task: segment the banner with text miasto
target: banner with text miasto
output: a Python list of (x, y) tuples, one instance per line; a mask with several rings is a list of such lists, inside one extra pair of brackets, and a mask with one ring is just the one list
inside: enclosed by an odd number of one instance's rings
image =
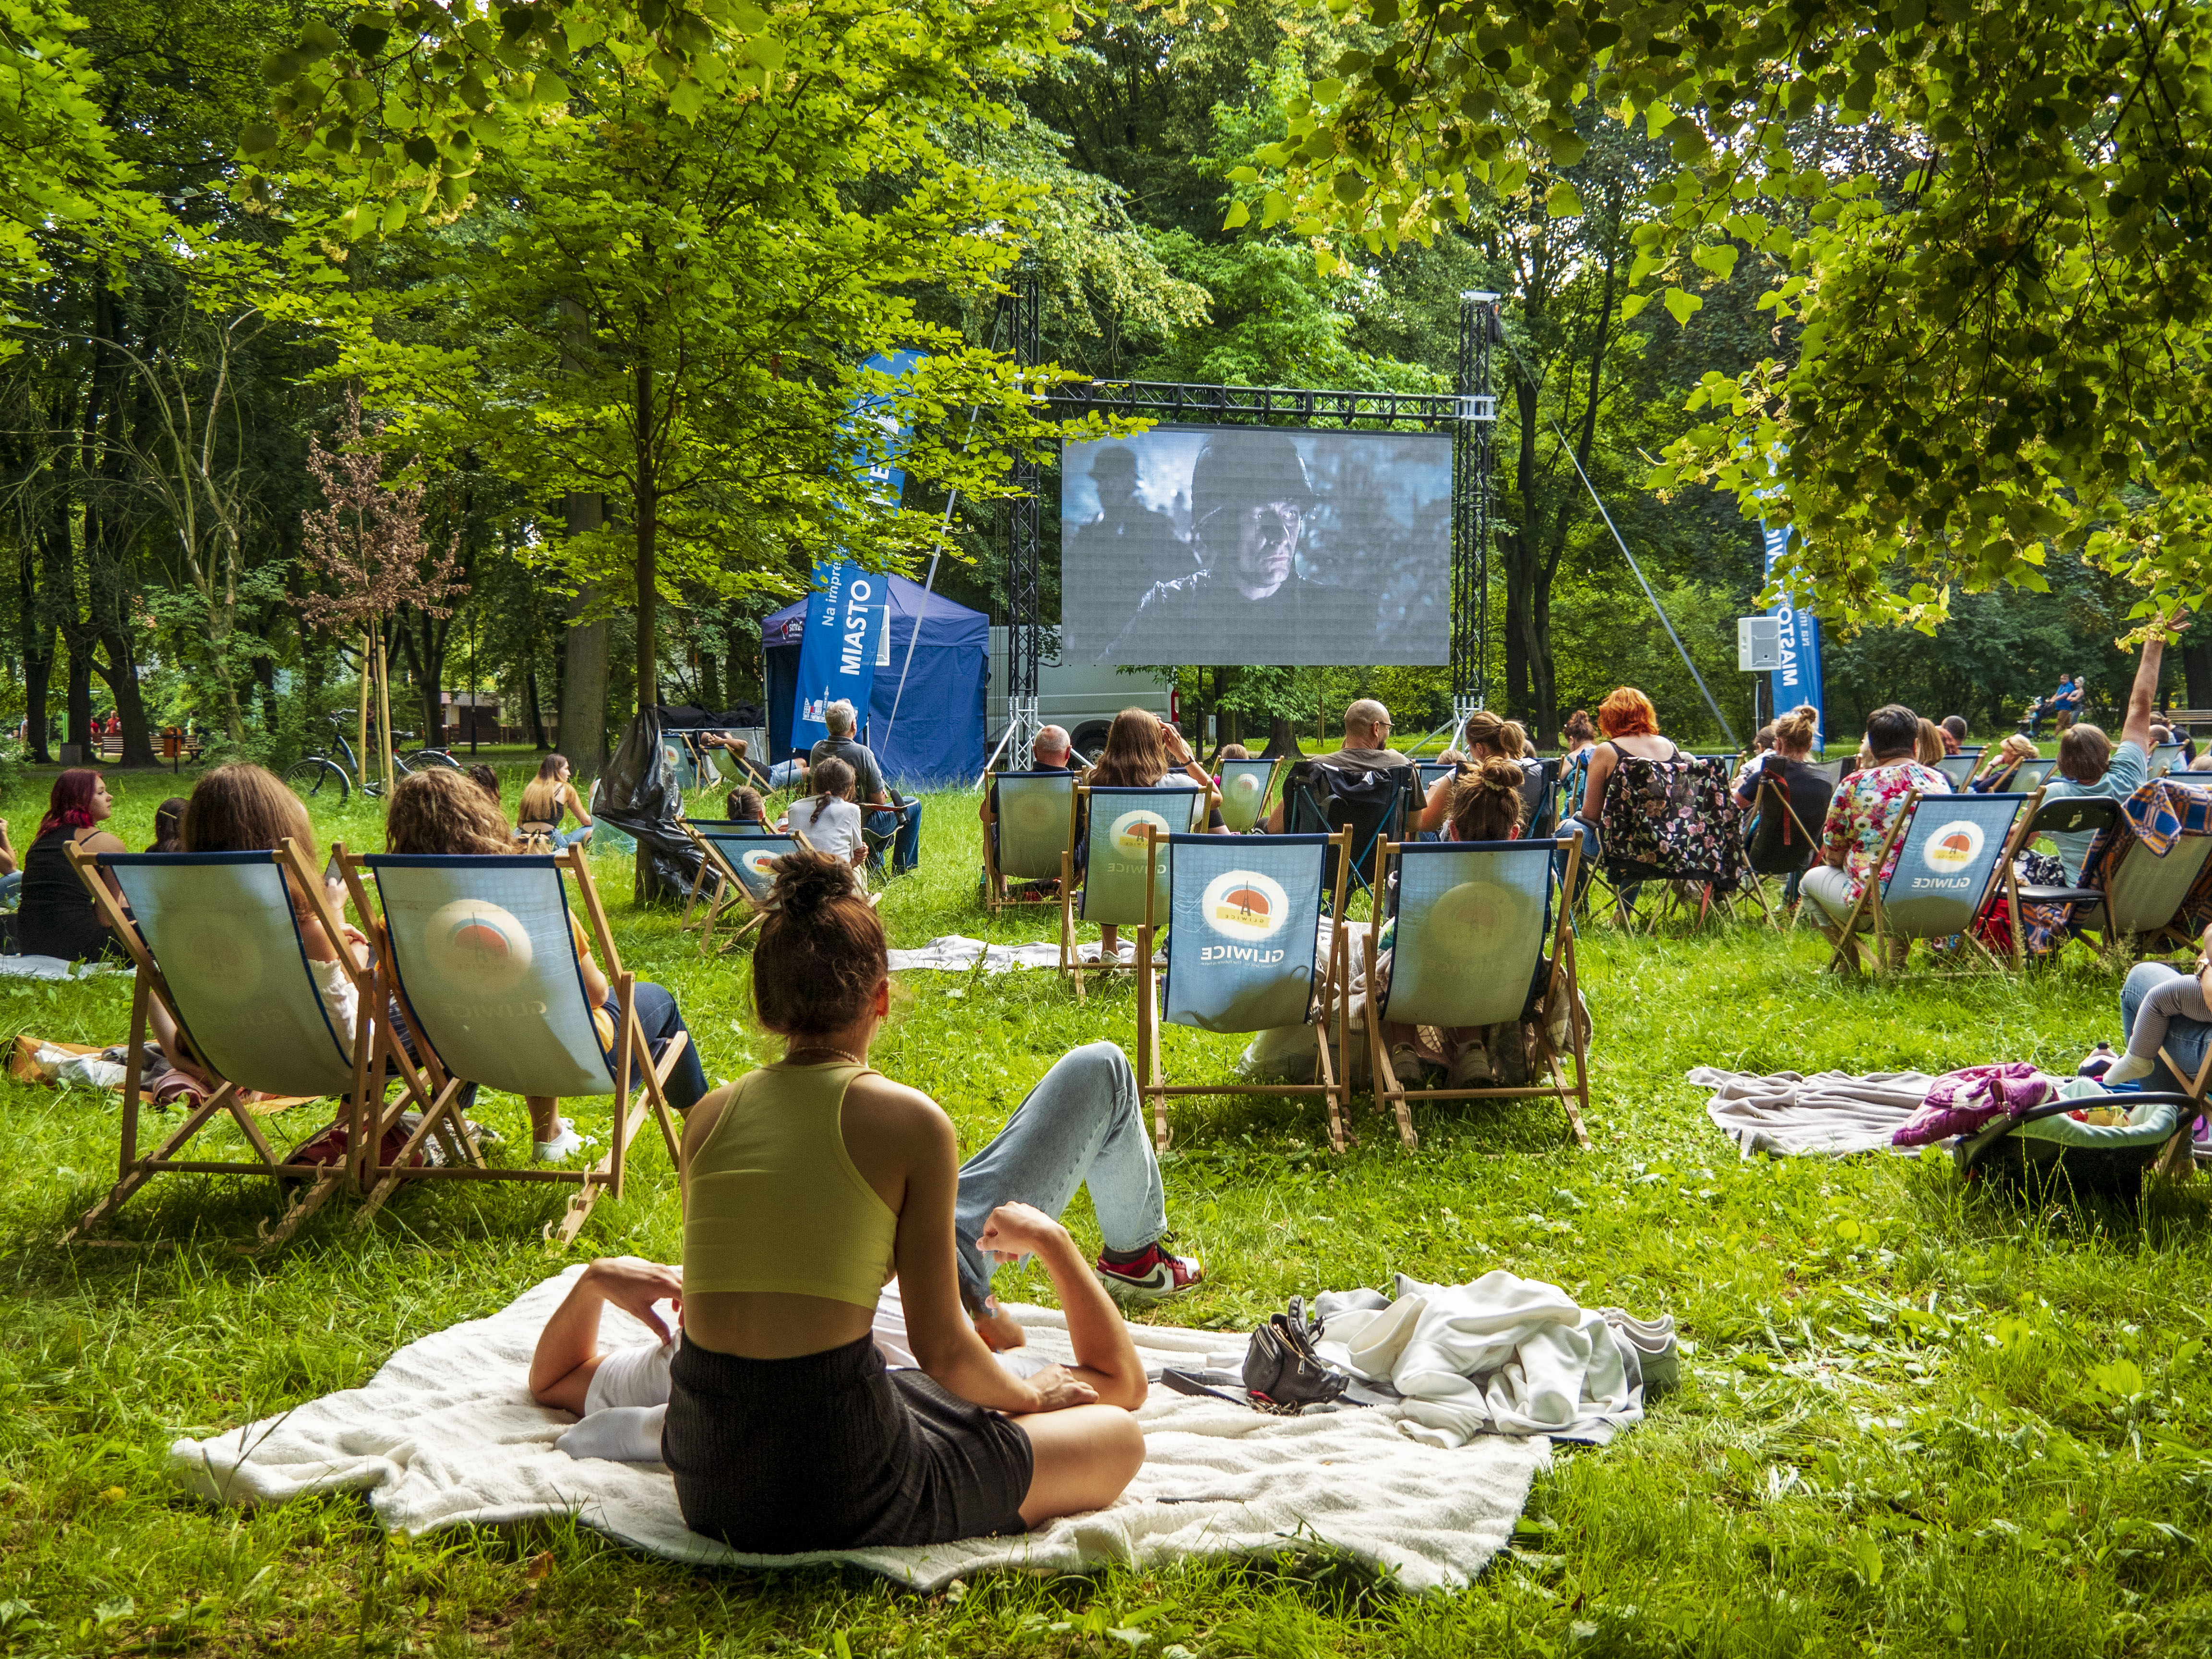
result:
[[(817, 562), (802, 635), (790, 741), (794, 753), (803, 755), (828, 733), (823, 713), (830, 703), (842, 700), (853, 703), (858, 725), (865, 725), (887, 617), (888, 586), (884, 579), (850, 561)], [(880, 501), (896, 506), (902, 494), (903, 473), (896, 461), (909, 435), (887, 399), (864, 395), (854, 401), (850, 421), (876, 424), (882, 433), (878, 459), (870, 475)], [(920, 352), (902, 350), (869, 356), (861, 367), (903, 379), (922, 360)]]
[[(1820, 626), (1816, 616), (1797, 611), (1786, 592), (1769, 611), (1779, 620), (1781, 666), (1771, 672), (1771, 708), (1776, 714), (1808, 702), (1820, 711), (1821, 732), (1826, 737), (1826, 714), (1822, 673)], [(1772, 581), (1776, 565), (1788, 550), (1789, 528), (1762, 526), (1765, 577)]]

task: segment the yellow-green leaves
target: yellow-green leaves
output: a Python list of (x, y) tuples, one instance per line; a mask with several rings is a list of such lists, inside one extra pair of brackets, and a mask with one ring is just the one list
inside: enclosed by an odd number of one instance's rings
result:
[(1662, 296), (1662, 304), (1677, 324), (1686, 327), (1690, 317), (1703, 307), (1703, 299), (1678, 289), (1668, 289)]
[(1583, 211), (1583, 204), (1578, 193), (1571, 183), (1563, 179), (1555, 183), (1547, 194), (1546, 204), (1547, 214), (1554, 219), (1579, 216)]

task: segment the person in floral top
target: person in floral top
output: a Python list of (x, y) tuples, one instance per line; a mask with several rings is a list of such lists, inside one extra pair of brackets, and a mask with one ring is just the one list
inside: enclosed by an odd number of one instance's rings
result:
[[(1824, 823), (1823, 863), (1807, 872), (1800, 888), (1826, 916), (1832, 934), (1842, 926), (1874, 872), (1875, 860), (1911, 793), (1951, 793), (1948, 779), (1940, 772), (1915, 760), (1921, 720), (1914, 711), (1893, 703), (1876, 709), (1866, 720), (1866, 749), (1872, 764), (1847, 778), (1836, 788)], [(1888, 866), (1878, 873), (1887, 878), (1898, 854), (1893, 848)]]

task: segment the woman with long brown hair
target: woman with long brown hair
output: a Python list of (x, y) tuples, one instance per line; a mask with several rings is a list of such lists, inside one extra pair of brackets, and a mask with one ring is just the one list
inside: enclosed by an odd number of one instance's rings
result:
[[(595, 825), (573, 781), (570, 763), (557, 751), (544, 757), (534, 778), (525, 787), (519, 805), (517, 830), (525, 836), (544, 836), (557, 852), (571, 844), (589, 842)], [(565, 832), (560, 827), (568, 811), (573, 810), (580, 825), (576, 830)]]
[[(393, 853), (456, 856), (511, 854), (514, 849), (503, 813), (465, 774), (435, 767), (400, 780), (391, 798), (386, 821), (386, 849)], [(607, 980), (593, 957), (588, 936), (572, 915), (568, 918), (579, 968), (601, 1047), (612, 1053), (617, 1009)], [(656, 982), (634, 981), (633, 1006), (655, 1059), (685, 1026), (674, 996)], [(586, 1142), (560, 1115), (556, 1097), (528, 1097), (538, 1162), (558, 1162), (580, 1149)], [(706, 1093), (708, 1085), (696, 1042), (688, 1042), (665, 1086), (667, 1099), (680, 1110), (688, 1109)]]
[[(1212, 778), (1176, 728), (1145, 708), (1132, 707), (1121, 711), (1112, 722), (1099, 756), (1084, 782), (1088, 786), (1181, 788), (1185, 777), (1201, 788), (1211, 788)], [(1088, 840), (1087, 825), (1078, 825), (1073, 859), (1079, 878), (1087, 867)], [(1102, 959), (1118, 953), (1118, 927), (1102, 924)], [(1210, 810), (1206, 826), (1208, 833), (1229, 833), (1217, 806)]]
[[(1000, 1364), (963, 1310), (954, 1225), (959, 1177), (955, 1127), (933, 1101), (871, 1068), (867, 1053), (890, 1009), (888, 962), (882, 923), (837, 859), (803, 851), (783, 857), (754, 955), (753, 995), (760, 1024), (785, 1040), (786, 1057), (714, 1093), (689, 1115), (681, 1158), (684, 1219), (680, 1345), (670, 1362), (671, 1395), (660, 1447), (688, 1526), (754, 1553), (919, 1544), (1014, 1531), (1111, 1503), (1136, 1473), (1145, 1443), (1131, 1412), (1146, 1396), (1145, 1371), (1120, 1316), (1065, 1228), (1028, 1204), (1001, 1205), (981, 1230), (980, 1247), (1001, 1257), (1033, 1254), (1048, 1271), (1065, 1316), (1076, 1361), (1018, 1378)], [(915, 1370), (888, 1372), (872, 1334), (880, 1290), (896, 1276)]]

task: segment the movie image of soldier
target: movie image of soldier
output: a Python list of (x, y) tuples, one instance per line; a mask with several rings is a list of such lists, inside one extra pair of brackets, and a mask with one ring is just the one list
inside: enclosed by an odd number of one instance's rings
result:
[(1307, 584), (1298, 574), (1298, 550), (1307, 516), (1316, 502), (1304, 459), (1294, 441), (1285, 434), (1247, 430), (1210, 437), (1196, 459), (1191, 483), (1192, 549), (1201, 568), (1176, 580), (1157, 582), (1144, 594), (1133, 615), (1099, 661), (1115, 663), (1194, 660), (1184, 641), (1215, 641), (1224, 632), (1240, 641), (1286, 641), (1294, 636)]
[(1067, 532), (1068, 556), (1083, 561), (1099, 575), (1109, 616), (1123, 614), (1156, 584), (1192, 574), (1196, 563), (1169, 515), (1143, 504), (1139, 494), (1139, 463), (1136, 452), (1126, 445), (1115, 444), (1102, 447), (1091, 461), (1089, 474), (1100, 505), (1098, 514)]

